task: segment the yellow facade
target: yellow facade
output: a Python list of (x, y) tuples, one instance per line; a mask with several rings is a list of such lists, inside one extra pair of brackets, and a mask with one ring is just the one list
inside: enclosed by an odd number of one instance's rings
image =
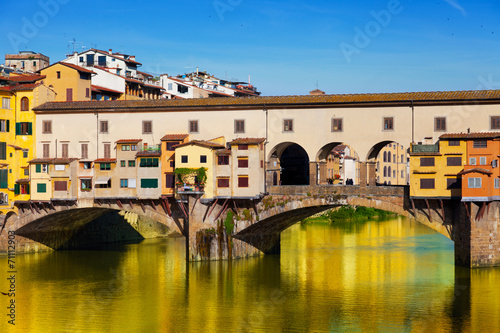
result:
[(466, 141), (441, 140), (434, 145), (412, 145), (410, 156), (410, 197), (423, 198), (439, 198), (448, 199), (453, 197), (456, 198), (461, 196), (460, 176), (457, 175), (467, 163), (466, 159), (467, 155), (467, 148)]
[(8, 173), (13, 164), (14, 158), (9, 156), (15, 153), (15, 149), (10, 145), (15, 139), (15, 96), (13, 92), (0, 89), (0, 98), (2, 102), (0, 105), (0, 194), (0, 215), (4, 215), (13, 210), (10, 198), (13, 197), (13, 191), (8, 190), (14, 188), (14, 183), (12, 179), (12, 174)]
[[(44, 80), (46, 85), (53, 88), (56, 93), (55, 101), (66, 101), (70, 100), (75, 101), (91, 101), (91, 75), (93, 72), (75, 65), (62, 63), (57, 63), (41, 70), (39, 72), (47, 77)], [(71, 88), (71, 92), (67, 90)]]
[(393, 141), (392, 143), (388, 144), (382, 148), (378, 155), (377, 162), (377, 184), (394, 185), (407, 185), (407, 153), (404, 146)]
[[(214, 149), (223, 149), (224, 146), (203, 141), (203, 142), (192, 141), (181, 145), (175, 149), (175, 168), (189, 168), (193, 169), (206, 168), (206, 173), (207, 177), (204, 188), (204, 193), (203, 198), (209, 199), (214, 197), (215, 184), (214, 169), (214, 155), (215, 157)], [(195, 181), (193, 176), (191, 182)], [(178, 183), (178, 178), (174, 180)]]
[(174, 173), (175, 167), (175, 146), (179, 144), (183, 144), (189, 140), (189, 134), (166, 134), (161, 140), (161, 160), (162, 190), (162, 196), (173, 196), (175, 191), (175, 182), (176, 182)]

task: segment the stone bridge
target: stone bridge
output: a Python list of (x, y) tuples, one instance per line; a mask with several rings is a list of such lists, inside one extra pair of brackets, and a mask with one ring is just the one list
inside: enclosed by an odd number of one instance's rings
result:
[(459, 265), (473, 267), (500, 265), (499, 216), (499, 204), (493, 203), (480, 205), (449, 200), (409, 200), (407, 187), (387, 186), (280, 186), (268, 187), (268, 194), (258, 200), (222, 198), (208, 201), (200, 198), (200, 194), (183, 195), (182, 200), (167, 199), (145, 200), (114, 198), (101, 199), (83, 203), (76, 201), (25, 202), (19, 204), (19, 216), (10, 215), (2, 226), (0, 236), (0, 253), (7, 253), (7, 231), (16, 232), (16, 253), (55, 249), (60, 250), (91, 247), (105, 243), (136, 240), (166, 235), (175, 232), (186, 237), (186, 259), (191, 261), (242, 258), (260, 254), (280, 253), (280, 233), (304, 218), (325, 210), (347, 204), (381, 209), (411, 218), (441, 233), (455, 242), (455, 262)]

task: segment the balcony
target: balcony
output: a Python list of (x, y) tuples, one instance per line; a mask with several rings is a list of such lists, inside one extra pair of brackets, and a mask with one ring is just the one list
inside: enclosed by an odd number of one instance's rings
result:
[(176, 185), (177, 193), (182, 194), (187, 194), (194, 193), (192, 194), (199, 193), (204, 193), (204, 190), (205, 184), (189, 184), (177, 183)]

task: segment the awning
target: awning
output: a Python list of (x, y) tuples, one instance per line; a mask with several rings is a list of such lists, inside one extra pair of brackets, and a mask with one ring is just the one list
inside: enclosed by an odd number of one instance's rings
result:
[(107, 184), (108, 182), (111, 178), (112, 177), (98, 177), (95, 182), (96, 185), (101, 184)]

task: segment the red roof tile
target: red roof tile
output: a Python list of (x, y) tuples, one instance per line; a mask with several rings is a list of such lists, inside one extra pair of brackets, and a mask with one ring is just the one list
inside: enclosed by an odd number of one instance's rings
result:
[(62, 62), (58, 62), (61, 64), (71, 68), (75, 69), (80, 72), (92, 74), (97, 74), (91, 70), (89, 70), (83, 67), (70, 63)]
[(261, 143), (265, 142), (265, 138), (237, 138), (239, 139), (235, 139), (229, 143), (232, 145), (243, 144), (257, 145)]
[(122, 144), (127, 143), (131, 144), (129, 143), (138, 143), (142, 141), (142, 139), (121, 139), (117, 141), (114, 143)]
[(499, 138), (500, 136), (500, 132), (476, 132), (474, 133), (450, 133), (444, 134), (440, 136), (440, 139), (488, 139)]
[(32, 164), (34, 163), (53, 164), (68, 164), (78, 159), (75, 158), (38, 158), (34, 159), (27, 162)]
[(190, 135), (188, 134), (167, 134), (161, 138), (161, 141), (181, 141), (185, 139)]
[(8, 80), (14, 82), (33, 82), (46, 78), (46, 76), (44, 75), (26, 75), (22, 74), (24, 75), (9, 76)]
[(116, 163), (116, 159), (108, 158), (102, 158), (94, 160), (95, 163)]

